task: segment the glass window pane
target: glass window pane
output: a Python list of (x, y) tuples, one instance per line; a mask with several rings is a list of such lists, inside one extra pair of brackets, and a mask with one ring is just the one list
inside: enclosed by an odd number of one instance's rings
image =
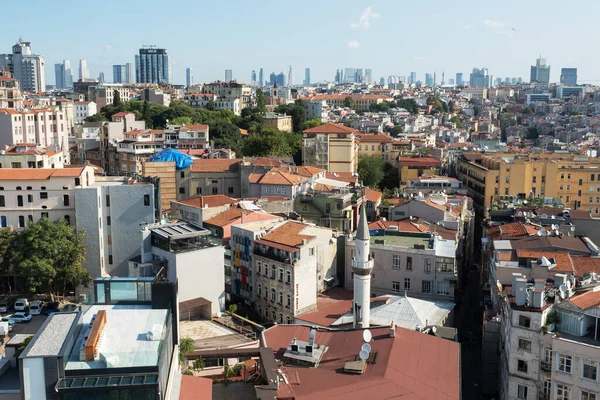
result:
[(105, 304), (105, 284), (103, 283), (97, 283), (96, 286), (97, 297), (96, 302), (99, 304)]
[(113, 304), (118, 301), (137, 301), (137, 291), (136, 282), (111, 282), (110, 286), (111, 300)]

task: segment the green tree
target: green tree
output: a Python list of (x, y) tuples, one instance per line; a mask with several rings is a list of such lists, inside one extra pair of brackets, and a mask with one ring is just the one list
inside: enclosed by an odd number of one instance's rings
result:
[(478, 118), (480, 115), (482, 111), (482, 107), (477, 105), (473, 107), (473, 113), (475, 118)]
[(320, 118), (316, 117), (306, 121), (304, 125), (303, 130), (305, 130), (319, 126), (324, 124), (321, 120)]
[(188, 360), (187, 356), (192, 353), (195, 349), (195, 343), (193, 339), (188, 337), (180, 339), (179, 350), (179, 360), (182, 365), (184, 370), (188, 370)]
[(450, 112), (454, 112), (455, 104), (452, 100), (450, 100), (447, 105), (447, 107), (449, 111)]
[(528, 128), (528, 132), (526, 136), (527, 140), (528, 139), (534, 140), (539, 138), (539, 133), (536, 125)]
[[(0, 231), (0, 256), (2, 259), (0, 262), (0, 276), (8, 276), (10, 271), (11, 264), (11, 260), (13, 256), (15, 248), (15, 241), (17, 236), (17, 232), (9, 228), (2, 228)], [(12, 293), (12, 288), (10, 285), (10, 279), (6, 279), (4, 280), (7, 284), (9, 286), (4, 288), (4, 292)]]
[(98, 113), (91, 116), (89, 116), (85, 118), (85, 122), (102, 122), (107, 121), (107, 120), (106, 116), (102, 113)]
[(354, 108), (355, 104), (355, 103), (354, 99), (350, 96), (347, 96), (344, 100), (344, 107), (353, 108)]
[(199, 357), (195, 359), (192, 364), (192, 370), (196, 371), (200, 371), (204, 370), (205, 366), (205, 361), (203, 357)]
[(288, 104), (284, 105), (281, 105), (275, 108), (275, 112), (284, 114), (292, 117), (292, 123), (293, 131), (299, 133), (303, 131), (306, 120), (306, 110), (304, 106), (299, 104)]
[(53, 298), (57, 294), (65, 295), (67, 290), (82, 286), (87, 287), (91, 281), (91, 277), (83, 267), (86, 248), (84, 241), (85, 237), (84, 232), (70, 225), (64, 220), (52, 221), (47, 218), (43, 218), (36, 222), (32, 222), (16, 237), (12, 262), (16, 273), (23, 277), (30, 291), (35, 292), (41, 289), (48, 290)]
[(457, 128), (461, 128), (463, 125), (462, 121), (459, 116), (455, 115), (450, 118), (450, 122), (451, 122), (455, 124)]
[(381, 158), (377, 156), (373, 155), (367, 155), (359, 158), (358, 169), (359, 177), (364, 185), (370, 187), (375, 188), (379, 187), (380, 184), (384, 177), (384, 170), (386, 162)]
[(146, 127), (147, 129), (151, 129), (153, 126), (152, 121), (152, 117), (150, 108), (150, 104), (148, 101), (144, 101), (142, 111), (142, 120), (145, 121)]
[(205, 108), (210, 111), (214, 111), (216, 110), (216, 106), (214, 101), (210, 101), (206, 104)]
[(238, 308), (236, 304), (230, 304), (228, 308), (228, 312), (231, 314), (236, 314), (238, 309)]
[(240, 157), (244, 155), (243, 149), (244, 145), (244, 139), (240, 132), (240, 128), (229, 122), (225, 121), (221, 121), (210, 127), (210, 133), (211, 139), (214, 148), (228, 148), (235, 152), (237, 157)]
[(169, 122), (169, 124), (176, 125), (189, 125), (193, 124), (193, 121), (191, 117), (187, 116), (180, 116), (182, 117), (178, 117)]
[(266, 112), (266, 97), (263, 91), (260, 88), (256, 90), (256, 108), (257, 108), (259, 112)]
[(400, 99), (396, 100), (396, 107), (405, 109), (412, 114), (417, 114), (419, 110), (419, 107), (415, 99), (411, 98), (407, 99)]
[(526, 106), (528, 107), (524, 107), (521, 112), (524, 115), (529, 115), (533, 114), (534, 111), (532, 107), (530, 106)]
[(120, 111), (125, 111), (125, 107), (121, 99), (120, 93), (119, 91), (115, 89), (113, 92), (113, 106), (117, 108)]
[(243, 154), (246, 156), (259, 156), (259, 157), (272, 155), (273, 156), (292, 156), (296, 150), (293, 146), (294, 141), (290, 141), (290, 137), (294, 137), (294, 134), (291, 134), (279, 131), (273, 128), (265, 128), (260, 131), (253, 133), (246, 139), (243, 149)]
[(394, 167), (390, 164), (386, 162), (384, 168), (384, 177), (381, 181), (379, 185), (380, 190), (386, 190), (390, 191), (398, 188), (400, 184), (400, 178), (398, 169)]

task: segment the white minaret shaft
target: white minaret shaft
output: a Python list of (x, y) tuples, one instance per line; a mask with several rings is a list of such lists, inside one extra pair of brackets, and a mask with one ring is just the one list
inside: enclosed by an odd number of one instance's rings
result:
[(356, 234), (355, 246), (356, 252), (355, 256), (352, 260), (352, 271), (354, 274), (354, 287), (353, 316), (354, 328), (368, 328), (370, 325), (370, 296), (371, 274), (373, 267), (373, 261), (370, 256), (370, 238), (364, 204), (361, 208), (360, 218)]

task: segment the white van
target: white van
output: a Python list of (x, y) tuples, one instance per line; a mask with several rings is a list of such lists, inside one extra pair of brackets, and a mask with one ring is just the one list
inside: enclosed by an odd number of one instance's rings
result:
[(42, 311), (44, 304), (42, 301), (34, 301), (30, 304), (29, 309), (29, 313), (33, 315), (39, 315), (43, 312)]
[(24, 298), (20, 298), (15, 302), (14, 307), (15, 311), (26, 311), (26, 310), (29, 305), (29, 304), (28, 300)]

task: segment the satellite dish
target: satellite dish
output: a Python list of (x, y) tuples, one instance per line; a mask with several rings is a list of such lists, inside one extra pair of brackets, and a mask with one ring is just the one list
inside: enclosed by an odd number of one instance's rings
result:
[(370, 353), (371, 349), (371, 347), (368, 343), (364, 343), (361, 348), (361, 351), (365, 351), (369, 353)]
[(363, 361), (366, 361), (369, 357), (369, 352), (365, 351), (366, 350), (361, 350), (359, 354), (359, 358)]
[(437, 332), (437, 328), (438, 327), (434, 326), (432, 328), (433, 333), (436, 333)]
[(517, 213), (517, 217), (522, 217), (523, 216), (523, 212), (522, 211), (518, 211)]
[(365, 329), (363, 332), (363, 340), (368, 343), (369, 342), (372, 340), (372, 335), (370, 331), (371, 330)]
[(548, 217), (547, 214), (543, 213), (541, 216), (541, 218), (546, 219)]
[(561, 284), (559, 288), (559, 291), (561, 299), (564, 299), (566, 296), (567, 288), (565, 284)]
[(573, 225), (570, 229), (571, 232), (575, 232), (575, 228)]

